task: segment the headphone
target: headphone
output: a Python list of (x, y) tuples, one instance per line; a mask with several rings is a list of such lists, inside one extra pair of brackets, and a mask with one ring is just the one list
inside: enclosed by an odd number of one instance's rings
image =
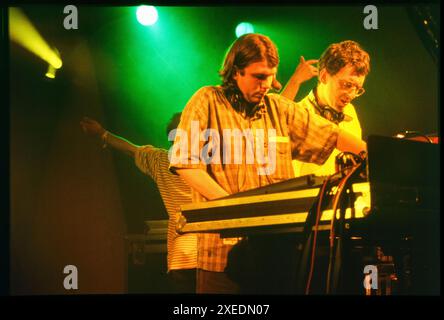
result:
[(343, 112), (339, 112), (332, 108), (328, 106), (321, 107), (315, 103), (315, 107), (321, 116), (330, 121), (336, 123), (334, 124), (338, 124), (343, 121), (345, 116)]
[(256, 105), (252, 105), (246, 101), (243, 95), (237, 87), (233, 86), (223, 86), (223, 90), (224, 94), (232, 106), (235, 110), (242, 113), (249, 117), (259, 117), (266, 112), (265, 109), (264, 101), (262, 101)]
[(338, 124), (344, 120), (345, 116), (344, 112), (340, 112), (329, 106), (328, 105), (322, 106), (318, 103), (318, 99), (316, 91), (316, 88), (314, 88), (313, 91), (315, 99), (311, 101), (313, 105), (319, 114), (326, 119), (337, 124)]

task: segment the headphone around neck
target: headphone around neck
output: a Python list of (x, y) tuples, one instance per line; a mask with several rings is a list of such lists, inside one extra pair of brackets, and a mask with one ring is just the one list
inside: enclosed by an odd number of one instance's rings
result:
[(316, 94), (316, 89), (317, 88), (313, 89), (314, 99), (311, 101), (318, 113), (323, 117), (328, 120), (337, 124), (338, 124), (344, 120), (345, 116), (343, 112), (340, 112), (331, 107), (327, 105), (321, 106), (318, 101), (317, 92)]
[(265, 112), (264, 109), (265, 107), (263, 103), (260, 103), (256, 105), (253, 105), (247, 102), (238, 88), (233, 86), (223, 86), (223, 91), (226, 97), (234, 109), (248, 117), (259, 117)]

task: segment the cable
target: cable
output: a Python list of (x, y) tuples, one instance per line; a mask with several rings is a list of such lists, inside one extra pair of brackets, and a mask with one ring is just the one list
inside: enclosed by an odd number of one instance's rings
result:
[(332, 271), (333, 261), (334, 246), (335, 240), (335, 234), (334, 230), (336, 218), (336, 213), (338, 206), (339, 200), (341, 196), (343, 190), (348, 180), (356, 170), (360, 167), (362, 163), (357, 164), (359, 165), (354, 166), (346, 176), (339, 182), (337, 191), (334, 197), (333, 202), (333, 209), (331, 221), (330, 225), (329, 254), (329, 263), (327, 275), (327, 280), (326, 293), (329, 294), (330, 292), (331, 275)]
[[(323, 198), (326, 193), (326, 188), (332, 177), (350, 168), (346, 167), (341, 170), (327, 177), (322, 186), (319, 196), (317, 204), (316, 215), (316, 219), (314, 227), (314, 233), (312, 247), (311, 251), (310, 268), (308, 276), (305, 290), (305, 294), (308, 295), (310, 291), (311, 282), (313, 275), (315, 262), (315, 258), (318, 228), (321, 215), (321, 210), (322, 206)], [(334, 244), (334, 220), (336, 213), (338, 202), (343, 188), (347, 181), (354, 172), (361, 166), (362, 162), (360, 163), (353, 161), (354, 165), (348, 174), (339, 182), (337, 191), (334, 198), (333, 214), (332, 221), (331, 232), (333, 229), (333, 233), (330, 234), (330, 252)], [(360, 155), (359, 158), (363, 158)]]
[(315, 259), (316, 244), (317, 238), (318, 226), (321, 214), (321, 209), (323, 197), (327, 183), (333, 175), (331, 175), (327, 177), (327, 178), (324, 182), (321, 189), (317, 206), (317, 211), (315, 226), (314, 236), (313, 241), (311, 258), (310, 263), (310, 269), (307, 281), (305, 292), (306, 295), (310, 294), (309, 293), (314, 267)]

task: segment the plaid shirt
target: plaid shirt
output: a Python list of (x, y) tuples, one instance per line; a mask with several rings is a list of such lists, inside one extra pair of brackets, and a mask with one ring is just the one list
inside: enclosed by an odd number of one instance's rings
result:
[[(322, 164), (328, 157), (336, 145), (338, 133), (338, 127), (325, 119), (299, 106), (295, 102), (276, 94), (266, 94), (263, 108), (250, 118), (234, 109), (225, 96), (220, 86), (208, 86), (200, 89), (193, 95), (183, 111), (172, 153), (173, 160), (170, 165), (170, 169), (186, 168), (201, 169), (205, 171), (225, 190), (230, 194), (240, 192), (274, 183), (294, 177), (291, 160), (292, 156), (300, 160)], [(275, 170), (268, 175), (259, 175), (258, 170), (267, 166), (254, 157), (254, 163), (247, 162), (245, 154), (248, 150), (247, 139), (243, 139), (241, 149), (242, 163), (236, 164), (233, 156), (236, 146), (233, 139), (224, 139), (224, 129), (239, 129), (242, 133), (249, 129), (255, 139), (260, 136), (257, 129), (262, 129), (265, 136), (265, 142), (262, 154), (268, 155), (269, 146), (276, 145)], [(218, 234), (210, 234), (200, 233), (198, 239), (198, 268), (210, 271), (223, 272), (226, 266), (228, 252), (236, 242), (234, 239), (221, 239)], [(213, 161), (207, 164), (199, 160), (200, 151), (205, 149), (206, 141), (202, 141), (202, 132), (208, 129), (212, 129), (219, 134), (220, 142), (217, 149), (217, 140), (212, 138), (208, 139), (208, 144), (216, 145), (215, 151), (212, 155), (213, 160), (219, 158), (221, 162)], [(187, 133), (188, 144), (187, 153), (179, 153), (181, 139), (185, 139), (185, 135), (179, 134), (182, 130)], [(225, 147), (231, 148), (231, 163), (223, 163)], [(206, 201), (198, 192), (193, 192), (193, 201)], [(268, 129), (275, 129), (275, 138), (267, 139)], [(191, 141), (198, 141), (198, 145), (193, 146)], [(198, 147), (199, 153), (193, 152)], [(207, 150), (213, 149), (207, 146)]]

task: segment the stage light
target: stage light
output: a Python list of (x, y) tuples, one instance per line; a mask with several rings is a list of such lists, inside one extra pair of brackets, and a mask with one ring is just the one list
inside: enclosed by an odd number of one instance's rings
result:
[[(54, 79), (56, 77), (56, 73), (58, 69), (59, 68), (55, 68), (53, 65), (49, 64), (48, 67), (48, 69), (45, 75), (47, 78)], [(60, 57), (60, 54), (57, 48), (53, 48), (53, 50), (58, 57)]]
[(48, 70), (47, 71), (45, 75), (48, 78), (53, 79), (55, 78), (56, 70), (53, 66), (49, 64)]
[(139, 23), (145, 26), (149, 26), (152, 25), (156, 23), (158, 19), (158, 14), (156, 8), (153, 6), (149, 6), (143, 5), (138, 7), (136, 13), (137, 19)]
[(50, 47), (23, 12), (18, 8), (9, 8), (9, 27), (10, 39), (38, 56), (51, 65), (56, 69), (62, 68), (62, 61), (57, 51), (50, 48)]
[(252, 24), (247, 22), (242, 22), (238, 24), (235, 30), (236, 36), (239, 37), (245, 34), (250, 33), (254, 33), (254, 29)]

